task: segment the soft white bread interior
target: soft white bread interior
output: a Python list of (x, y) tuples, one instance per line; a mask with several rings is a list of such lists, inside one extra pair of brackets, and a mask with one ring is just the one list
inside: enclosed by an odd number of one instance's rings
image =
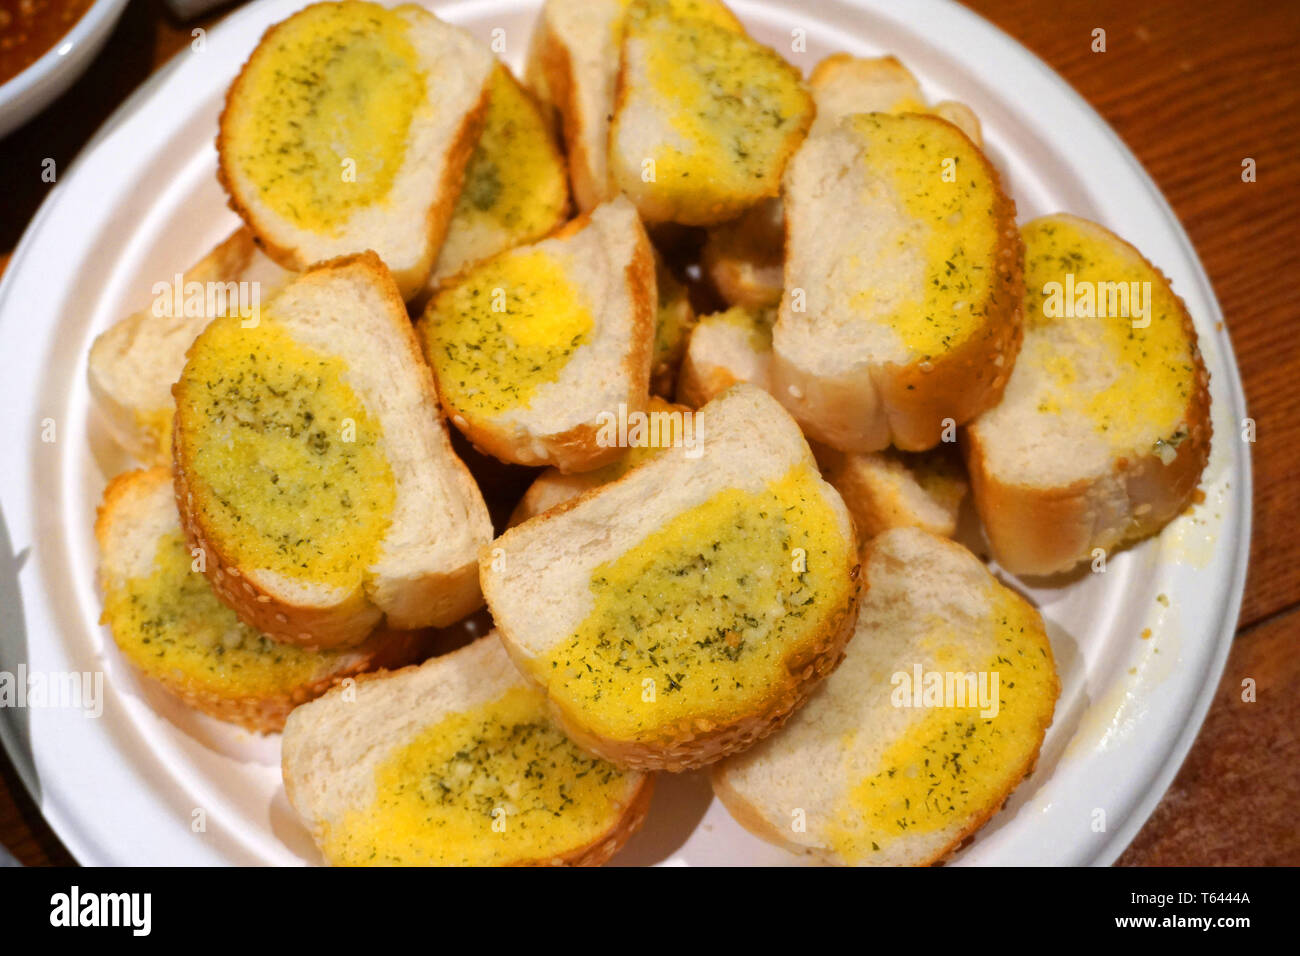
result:
[(712, 225), (732, 219), (759, 201), (779, 194), (782, 170), (811, 125), (815, 108), (797, 69), (772, 50), (753, 41), (726, 7), (711, 0), (633, 0), (626, 16), (615, 109), (609, 132), (609, 174), (613, 183), (633, 200), (646, 222), (674, 222), (689, 225)]
[(846, 453), (820, 447), (815, 450), (825, 477), (840, 493), (853, 516), (860, 544), (864, 545), (877, 535), (896, 527), (917, 527), (936, 535), (952, 537), (956, 534), (961, 504), (968, 490), (968, 485), (957, 449), (952, 444), (941, 444), (928, 452), (906, 453), (892, 449), (868, 453)]
[(377, 668), (402, 666), (419, 660), (431, 646), (429, 632), (380, 629), (356, 647), (316, 652), (277, 643), (243, 624), (215, 595), (186, 543), (180, 526), (170, 468), (158, 466), (119, 475), (108, 484), (94, 526), (100, 555), (99, 581), (104, 597), (103, 623), (107, 625), (119, 650), (138, 674), (197, 710), (257, 732), (278, 732), (292, 708), (321, 694), (344, 678)]
[(583, 746), (621, 766), (675, 771), (703, 765), (748, 746), (777, 728), (836, 664), (855, 619), (858, 569), (851, 520), (836, 491), (823, 481), (797, 425), (770, 396), (751, 386), (739, 385), (692, 416), (694, 444), (665, 449), (616, 480), (507, 531), (482, 553), (480, 570), (485, 596), (507, 648), (521, 668), (541, 684), (566, 731)]
[(468, 164), (445, 239), (426, 287), (411, 304), (420, 311), (440, 284), (467, 267), (514, 246), (539, 239), (561, 226), (567, 218), (569, 205), (566, 169), (542, 108), (502, 63), (495, 66), (490, 86), (490, 99), (482, 130)]
[(97, 337), (89, 354), (88, 375), (90, 390), (114, 440), (142, 463), (169, 463), (171, 459), (171, 432), (174, 407), (171, 390), (184, 366), (186, 351), (203, 328), (218, 315), (238, 313), (242, 307), (251, 312), (293, 276), (260, 251), (247, 228), (240, 228), (179, 277), (170, 275), (155, 285), (151, 307), (127, 316)]
[(613, 114), (626, 0), (546, 0), (534, 26), (524, 78), (543, 104), (555, 112), (564, 144), (573, 195), (579, 211), (586, 212), (617, 195), (610, 182), (607, 170), (607, 144), (610, 119)]
[(999, 583), (977, 558), (955, 543), (915, 528), (887, 530), (868, 545), (863, 556), (865, 587), (855, 635), (838, 670), (781, 731), (746, 752), (714, 766), (713, 789), (737, 821), (761, 838), (830, 863), (854, 865), (923, 865), (940, 861), (994, 814), (1034, 765), (1059, 692), (1052, 651), (1039, 613), (1020, 596)]
[(623, 449), (600, 441), (603, 416), (643, 410), (647, 399), (656, 306), (656, 285), (650, 245), (633, 206), (621, 197), (574, 221), (549, 239), (503, 253), (462, 273), (438, 291), (419, 323), (422, 344), (437, 381), (440, 398), (451, 420), (479, 449), (504, 461), (527, 465), (554, 465), (565, 471), (588, 471), (621, 457)]
[(946, 121), (926, 115), (873, 113), (848, 115), (834, 129), (808, 138), (786, 173), (787, 249), (783, 298), (773, 334), (773, 390), (813, 439), (843, 451), (877, 451), (892, 444), (910, 452), (934, 447), (951, 427), (969, 420), (997, 402), (1017, 354), (1021, 332), (1021, 249), (1013, 202), (1002, 190), (998, 173), (964, 133)]
[(975, 501), (996, 559), (1012, 573), (1042, 575), (1066, 571), (1101, 549), (1108, 551), (1156, 533), (1190, 504), (1208, 458), (1212, 431), (1207, 377), (1190, 314), (1164, 275), (1136, 249), (1097, 224), (1060, 213), (1035, 220), (1024, 226), (1026, 274), (1025, 341), (1001, 402), (970, 425), (964, 442)]
[(300, 270), (315, 262), (368, 249), (377, 252), (392, 272), (405, 299), (415, 295), (428, 278), (444, 238), (467, 161), (477, 139), (488, 100), (493, 56), (467, 33), (411, 3), (391, 8), (358, 0), (311, 5), (269, 29), (229, 89), (218, 135), (219, 175), (231, 202), (268, 254), (286, 268)]
[(494, 631), (463, 648), (415, 667), (361, 681), (346, 692), (340, 689), (292, 712), (282, 744), (282, 770), (287, 796), (312, 833), (327, 862), (337, 865), (598, 865), (613, 855), (642, 823), (650, 801), (652, 777), (620, 770), (576, 747), (547, 715), (544, 696), (517, 671)]
[(176, 388), (176, 493), (186, 534), (206, 554), (206, 571), (216, 592), (246, 623), (277, 640), (318, 648), (359, 642), (385, 614), (393, 627), (412, 628), (452, 624), (481, 604), (474, 557), (492, 535), (488, 512), (473, 478), (453, 450), (438, 408), (434, 386), (397, 288), (378, 256), (368, 253), (314, 266), (285, 287), (263, 308), (258, 325), (246, 328), (238, 317), (217, 319), (196, 339)]
[(556, 468), (547, 468), (538, 475), (516, 505), (509, 520), (510, 528), (586, 492), (615, 480), (664, 449), (695, 441), (691, 409), (670, 403), (652, 395), (642, 417), (630, 416), (627, 429), (628, 447), (626, 454), (617, 461), (592, 471), (567, 475)]
[(771, 392), (772, 326), (775, 316), (775, 310), (735, 306), (728, 310), (703, 317), (692, 332), (679, 378), (678, 399), (687, 406), (698, 408), (737, 383), (746, 382)]
[[(863, 58), (841, 53), (825, 57), (809, 76), (808, 85), (816, 106), (816, 117), (809, 135), (833, 129), (840, 120), (855, 113), (932, 113), (958, 126), (976, 146), (983, 146), (979, 120), (966, 105), (948, 100), (928, 107), (918, 80), (894, 56)], [(730, 304), (758, 307), (779, 305), (782, 290), (785, 229), (783, 204), (779, 198), (763, 201), (737, 219), (710, 229), (703, 250), (703, 265), (719, 293)]]

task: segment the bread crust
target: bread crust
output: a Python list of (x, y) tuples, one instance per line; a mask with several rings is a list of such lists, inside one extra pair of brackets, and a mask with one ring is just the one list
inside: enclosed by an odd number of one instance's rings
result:
[[(454, 210), (465, 168), (484, 125), (490, 96), (490, 70), (475, 106), (463, 117), (457, 133), (449, 145), (438, 195), (427, 213), (429, 241), (415, 267), (394, 271), (393, 275), (402, 289), (409, 289), (409, 296), (417, 295), (433, 269)], [(257, 216), (235, 186), (235, 178), (229, 168), (226, 145), (242, 82), (258, 50), (268, 43), (293, 17), (289, 17), (268, 28), (226, 91), (215, 143), (218, 157), (217, 179), (228, 197), (228, 205), (249, 228), (257, 244), (268, 256), (285, 269), (303, 271), (313, 264), (298, 248), (276, 241), (276, 224)], [(359, 247), (354, 253), (365, 251)]]
[[(173, 471), (177, 503), (183, 531), (191, 548), (200, 548), (205, 556), (205, 572), (217, 596), (247, 624), (272, 639), (312, 650), (354, 645), (366, 639), (385, 613), (360, 586), (331, 605), (303, 606), (251, 580), (202, 525), (188, 474), (193, 467), (192, 456), (181, 439), (179, 407), (184, 403), (186, 391), (184, 377), (172, 387), (178, 408), (174, 424)], [(370, 274), (382, 296), (388, 300), (387, 314), (395, 318), (394, 327), (404, 343), (405, 358), (423, 371), (422, 389), (432, 408), (439, 408), (433, 381), (410, 323), (406, 319), (405, 306), (385, 266), (375, 253), (368, 251), (319, 263), (301, 274), (305, 277), (335, 269), (357, 267)], [(418, 622), (423, 626), (447, 626), (482, 604), (472, 563), (463, 568), (433, 572), (405, 586), (406, 593), (439, 594), (436, 619)], [(446, 464), (461, 494), (479, 495), (467, 467), (449, 450)], [(415, 625), (412, 615), (420, 610), (398, 600), (388, 606), (391, 625), (409, 629)], [(425, 611), (429, 611), (428, 601), (421, 601)], [(446, 428), (440, 419), (436, 427)], [(376, 591), (385, 585), (377, 581)]]
[[(855, 630), (860, 593), (860, 563), (848, 572), (851, 585), (849, 601), (831, 617), (823, 631), (785, 659), (786, 679), (776, 687), (756, 710), (739, 718), (715, 724), (704, 720), (686, 721), (656, 729), (654, 736), (638, 741), (611, 739), (587, 729), (548, 695), (548, 706), (554, 718), (575, 743), (621, 768), (633, 770), (680, 772), (707, 766), (731, 754), (738, 753), (779, 729), (843, 659), (844, 649)], [(528, 656), (500, 621), (496, 626), (508, 653), (523, 673), (531, 676)], [(533, 520), (546, 521), (571, 509), (588, 496), (589, 491), (555, 507)], [(485, 549), (481, 561), (491, 561), (490, 549)]]
[[(467, 417), (457, 409), (434, 375), (439, 401), (454, 425), (467, 437), (477, 450), (504, 462), (529, 466), (553, 465), (566, 474), (590, 471), (615, 462), (625, 454), (626, 448), (602, 445), (598, 440), (602, 427), (594, 423), (583, 423), (556, 434), (528, 433), (529, 441), (521, 443), (512, 432), (488, 420)], [(656, 314), (656, 284), (652, 249), (643, 229), (638, 227), (633, 257), (623, 271), (632, 302), (632, 346), (620, 363), (628, 384), (623, 400), (629, 411), (644, 411), (648, 396)], [(587, 212), (560, 227), (548, 238), (563, 239), (583, 229), (590, 223), (591, 213)], [(506, 250), (497, 256), (509, 255), (514, 250)]]
[[(1213, 428), (1210, 412), (1209, 375), (1202, 358), (1194, 324), (1183, 299), (1175, 294), (1184, 334), (1190, 346), (1194, 368), (1193, 386), (1184, 415), (1189, 434), (1177, 447), (1175, 458), (1166, 466), (1154, 449), (1143, 456), (1113, 458), (1109, 472), (1062, 486), (1044, 487), (1005, 481), (991, 471), (977, 428), (965, 428), (961, 444), (967, 465), (973, 496), (995, 558), (1010, 573), (1037, 576), (1066, 572), (1091, 556), (1093, 548), (1117, 549), (1155, 534), (1189, 506), (1209, 457)], [(1168, 278), (1132, 245), (1115, 236), (1168, 284)]]
[(579, 210), (584, 214), (614, 195), (605, 177), (594, 173), (585, 141), (586, 131), (581, 118), (576, 94), (577, 80), (570, 51), (555, 33), (543, 8), (533, 35), (529, 55), (531, 68), (541, 75), (550, 106), (558, 116), (565, 152), (572, 194)]
[[(906, 363), (870, 363), (831, 380), (799, 367), (774, 349), (772, 370), (775, 396), (791, 411), (811, 439), (843, 451), (872, 452), (892, 445), (904, 451), (925, 451), (940, 443), (948, 419), (960, 426), (1000, 401), (1023, 338), (1023, 244), (1015, 220), (1016, 204), (1004, 191), (999, 173), (967, 135), (945, 119), (921, 114), (908, 114), (950, 127), (969, 143), (995, 190), (993, 217), (997, 223), (996, 278), (983, 304), (984, 322), (956, 347), (940, 357)], [(790, 219), (787, 215), (785, 239), (787, 270), (790, 259)], [(793, 206), (800, 199), (788, 193), (785, 201)], [(784, 284), (792, 285), (788, 273)]]
[(568, 852), (555, 859), (540, 859), (514, 864), (518, 866), (558, 866), (591, 867), (601, 866), (616, 854), (643, 825), (648, 812), (654, 788), (654, 776), (648, 774), (643, 776), (622, 814), (612, 827), (599, 837), (586, 845)]

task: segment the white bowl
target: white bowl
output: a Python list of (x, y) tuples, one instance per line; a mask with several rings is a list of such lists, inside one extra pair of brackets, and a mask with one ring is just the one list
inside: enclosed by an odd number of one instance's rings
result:
[(20, 126), (64, 92), (84, 71), (103, 45), (126, 5), (127, 0), (97, 0), (62, 38), (35, 62), (0, 86), (0, 139)]

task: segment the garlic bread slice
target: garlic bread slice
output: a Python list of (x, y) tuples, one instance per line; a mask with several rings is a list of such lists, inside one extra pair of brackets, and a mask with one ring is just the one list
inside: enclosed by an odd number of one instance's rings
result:
[(783, 298), (773, 334), (773, 389), (811, 438), (842, 451), (875, 451), (891, 445), (915, 452), (936, 446), (946, 428), (967, 422), (998, 401), (1013, 364), (1021, 337), (1021, 251), (1013, 201), (1003, 192), (998, 174), (967, 136), (950, 123), (928, 115), (871, 113), (847, 116), (831, 131), (808, 138), (787, 171), (785, 197), (788, 236)]
[(648, 391), (656, 300), (655, 277), (649, 242), (632, 205), (621, 197), (570, 223), (549, 239), (507, 251), (467, 270), (439, 289), (419, 323), (419, 334), (448, 417), (479, 449), (503, 461), (529, 465), (554, 465), (566, 472), (587, 471), (621, 458), (624, 449), (600, 442), (602, 416), (644, 409)]
[(544, 688), (557, 718), (576, 742), (622, 767), (676, 770), (702, 766), (746, 747), (779, 727), (836, 665), (856, 615), (858, 567), (851, 520), (836, 491), (821, 479), (811, 453), (793, 421), (770, 396), (751, 386), (739, 385), (694, 415), (696, 448), (669, 447), (608, 484), (508, 530), (481, 554), (480, 571), (484, 593), (503, 640), (518, 665)]
[(654, 779), (641, 773), (623, 771), (575, 746), (548, 715), (544, 695), (515, 669), (494, 631), (467, 646), (414, 667), (359, 682), (349, 697), (335, 691), (292, 712), (282, 744), (282, 772), (288, 799), (306, 823), (328, 863), (336, 865), (433, 866), (598, 865), (611, 857), (642, 824), (650, 801)]
[(1025, 341), (1001, 402), (968, 427), (965, 447), (975, 501), (996, 559), (1012, 573), (1039, 575), (1063, 572), (1092, 557), (1095, 548), (1107, 552), (1156, 533), (1190, 504), (1207, 461), (1212, 434), (1208, 380), (1191, 317), (1164, 275), (1133, 247), (1098, 224), (1059, 213), (1034, 220), (1023, 227), (1026, 266)]
[(189, 542), (203, 551), (213, 589), (248, 625), (278, 640), (315, 649), (358, 643), (385, 617), (393, 627), (447, 626), (481, 605), (475, 553), (492, 535), (486, 506), (466, 467), (455, 455), (439, 411), (434, 386), (395, 283), (376, 254), (368, 253), (317, 265), (303, 273), (263, 306), (258, 323), (248, 326), (238, 316), (216, 319), (195, 341), (175, 390), (175, 493)]
[(840, 667), (780, 733), (713, 767), (713, 790), (737, 821), (761, 838), (828, 863), (844, 865), (924, 865), (939, 862), (998, 811), (1010, 793), (1033, 769), (1060, 690), (1052, 652), (1040, 614), (1017, 594), (999, 583), (980, 561), (958, 544), (914, 528), (899, 528), (880, 535), (863, 552), (865, 587), (855, 633)]
[(217, 143), (220, 177), (234, 210), (245, 220), (266, 252), (286, 269), (299, 270), (319, 261), (373, 249), (391, 270), (404, 298), (411, 298), (426, 282), (446, 234), (467, 160), (473, 150), (487, 106), (493, 55), (464, 32), (411, 3), (392, 8), (358, 0), (310, 5), (269, 29), (227, 92)]

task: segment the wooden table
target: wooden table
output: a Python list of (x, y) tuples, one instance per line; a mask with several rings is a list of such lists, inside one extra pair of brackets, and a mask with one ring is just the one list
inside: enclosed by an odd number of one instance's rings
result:
[[(1129, 144), (1168, 197), (1196, 245), (1223, 307), (1259, 436), (1253, 448), (1255, 479), (1254, 542), (1238, 635), (1216, 702), (1190, 756), (1157, 811), (1119, 862), (1133, 865), (1300, 864), (1300, 740), (1300, 485), (1292, 475), (1300, 466), (1300, 266), (1297, 259), (1300, 182), (1300, 74), (1300, 4), (1285, 0), (968, 0), (970, 5), (1040, 55), (1089, 100)], [(136, 1), (85, 78), (48, 112), (0, 145), (0, 268), (47, 190), (38, 173), (46, 156), (63, 169), (113, 108), (159, 65), (189, 43), (192, 26), (210, 26), (219, 15), (183, 26), (167, 19), (160, 0)], [(26, 864), (73, 862), (32, 805), (7, 760), (0, 756), (0, 842)], [(1257, 160), (1258, 182), (1242, 183), (1240, 165), (1246, 156)], [(1257, 702), (1242, 703), (1239, 689), (1245, 676), (1257, 681)], [(1107, 52), (1091, 51), (1094, 28), (1106, 30)]]

